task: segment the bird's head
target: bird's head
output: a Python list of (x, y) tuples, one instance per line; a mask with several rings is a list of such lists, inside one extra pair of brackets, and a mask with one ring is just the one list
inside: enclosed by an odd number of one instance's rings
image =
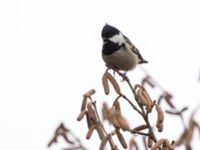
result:
[(106, 41), (110, 38), (120, 33), (120, 31), (116, 28), (106, 23), (102, 30), (101, 34), (103, 41)]

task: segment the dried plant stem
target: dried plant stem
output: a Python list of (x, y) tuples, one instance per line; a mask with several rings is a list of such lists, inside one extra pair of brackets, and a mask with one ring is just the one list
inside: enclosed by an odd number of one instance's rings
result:
[[(140, 69), (146, 74), (151, 77), (152, 80), (153, 78), (154, 85), (155, 83), (157, 87), (158, 86), (163, 93), (165, 93), (165, 89), (163, 87), (160, 83), (156, 81), (156, 79), (151, 76), (150, 75), (148, 71), (142, 67), (140, 65)], [(185, 130), (187, 129), (187, 128), (184, 118), (182, 114), (179, 115), (179, 116), (182, 124)], [(178, 110), (174, 105), (174, 110), (178, 111)]]
[(142, 135), (147, 136), (151, 136), (147, 133), (146, 133), (139, 131), (132, 131), (132, 133)]
[(148, 136), (155, 142), (157, 142), (157, 140), (152, 128), (148, 118), (148, 113), (145, 113), (145, 111), (143, 107), (139, 101), (138, 101), (137, 97), (136, 92), (129, 79), (126, 75), (125, 77), (124, 74), (118, 71), (115, 71), (124, 79), (122, 80), (126, 81), (132, 92), (139, 107), (140, 107), (141, 111), (137, 109), (137, 107), (129, 100), (128, 99), (126, 96), (122, 95), (124, 99), (125, 99), (130, 103), (134, 110), (136, 110), (143, 118), (147, 125), (149, 130), (149, 134), (145, 135)]
[[(185, 131), (187, 129), (187, 125), (186, 124), (183, 116), (181, 112), (181, 114), (179, 116), (182, 124), (184, 128)], [(177, 111), (178, 111), (178, 110), (176, 106), (174, 106), (174, 110)]]

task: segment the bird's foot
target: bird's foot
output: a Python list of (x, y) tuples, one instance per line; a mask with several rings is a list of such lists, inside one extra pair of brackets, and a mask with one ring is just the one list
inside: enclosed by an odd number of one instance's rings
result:
[(120, 70), (118, 70), (110, 66), (106, 65), (107, 66), (107, 70), (106, 71), (108, 71), (110, 69), (114, 70), (113, 71), (113, 76), (115, 76), (116, 71), (122, 78), (121, 82), (125, 81), (126, 79), (127, 81), (127, 71), (123, 72), (120, 72)]
[(113, 76), (115, 76), (116, 70), (112, 67), (108, 65), (106, 65), (107, 69), (106, 71), (110, 70), (111, 68), (113, 72)]
[(122, 78), (121, 82), (124, 82), (127, 78), (127, 71), (123, 73), (120, 73), (120, 75)]

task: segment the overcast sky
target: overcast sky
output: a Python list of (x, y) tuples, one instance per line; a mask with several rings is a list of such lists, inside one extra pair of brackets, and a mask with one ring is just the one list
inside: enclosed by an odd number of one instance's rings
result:
[[(54, 130), (61, 121), (64, 121), (67, 127), (71, 128), (75, 134), (79, 135), (89, 148), (90, 142), (84, 140), (86, 132), (85, 122), (77, 122), (76, 117), (79, 112), (83, 93), (93, 87), (98, 91), (95, 97), (99, 101), (96, 103), (100, 106), (106, 97), (103, 93), (101, 82), (101, 78), (105, 68), (101, 55), (102, 40), (100, 35), (102, 28), (106, 22), (120, 29), (138, 48), (145, 59), (150, 63), (142, 66), (154, 77), (169, 91), (174, 95), (174, 100), (178, 107), (188, 106), (192, 109), (199, 104), (200, 96), (198, 78), (200, 67), (200, 46), (199, 42), (200, 36), (200, 5), (198, 1), (190, 0), (169, 0), (165, 1), (155, 0), (147, 1), (125, 0), (121, 1), (111, 0), (103, 0), (99, 1), (91, 0), (75, 0), (71, 1), (65, 0), (2, 0), (0, 3), (0, 149), (9, 150), (15, 149), (26, 150), (44, 150), (48, 141), (51, 137)], [(128, 73), (134, 83), (139, 83), (141, 69), (137, 69)], [(57, 150), (56, 144), (53, 148)], [(198, 142), (194, 143), (199, 146)]]

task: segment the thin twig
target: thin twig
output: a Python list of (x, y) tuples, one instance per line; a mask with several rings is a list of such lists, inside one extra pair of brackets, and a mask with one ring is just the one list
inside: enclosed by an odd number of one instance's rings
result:
[(138, 131), (132, 131), (133, 134), (138, 134), (146, 136), (150, 136), (149, 133), (146, 133)]

